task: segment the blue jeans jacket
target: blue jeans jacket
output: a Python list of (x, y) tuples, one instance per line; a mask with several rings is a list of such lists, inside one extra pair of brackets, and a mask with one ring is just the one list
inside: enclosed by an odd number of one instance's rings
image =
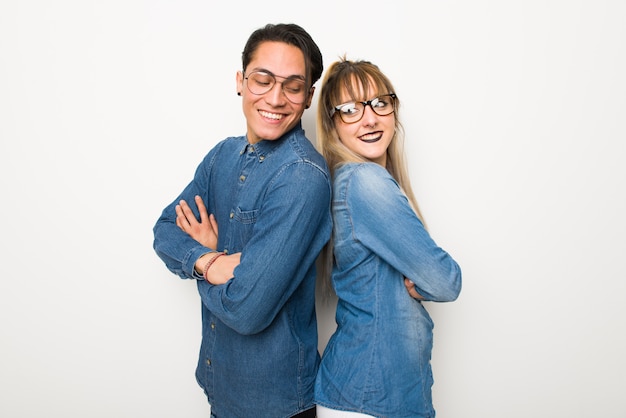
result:
[(337, 169), (333, 183), (333, 235), (335, 262), (332, 279), (338, 298), (336, 315), (337, 329), (331, 338), (323, 355), (315, 387), (316, 402), (330, 408), (358, 412), (380, 417), (404, 418), (434, 417), (431, 392), (433, 381), (430, 364), (433, 334), (433, 323), (422, 303), (410, 297), (404, 284), (404, 276), (415, 282), (416, 290), (428, 300), (442, 302), (456, 300), (461, 288), (461, 274), (459, 266), (444, 250), (437, 246), (411, 208), (407, 199), (395, 181), (383, 167), (373, 163), (350, 163)]
[[(315, 307), (315, 260), (331, 234), (330, 196), (331, 192), (329, 174), (325, 162), (305, 136), (300, 125), (278, 140), (248, 144), (245, 137), (227, 138), (209, 152), (197, 169), (194, 178), (179, 196), (165, 209), (154, 227), (154, 249), (170, 270), (182, 278), (196, 279), (202, 303), (202, 341), (196, 375), (197, 381), (207, 395), (213, 415), (220, 418), (241, 417), (290, 417), (313, 406), (313, 387), (319, 361)], [(209, 250), (192, 239), (175, 225), (175, 205), (183, 198), (193, 206), (195, 194), (202, 196), (209, 212), (216, 216), (219, 229), (218, 250), (230, 253), (242, 252), (241, 262), (234, 272), (234, 278), (224, 285), (210, 285), (194, 272), (194, 261)]]

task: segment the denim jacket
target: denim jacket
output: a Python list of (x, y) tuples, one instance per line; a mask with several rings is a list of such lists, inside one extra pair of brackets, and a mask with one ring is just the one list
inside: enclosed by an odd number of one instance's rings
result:
[(334, 176), (332, 208), (335, 263), (331, 279), (338, 298), (336, 315), (337, 329), (330, 339), (322, 358), (315, 387), (316, 403), (335, 409), (359, 412), (379, 417), (401, 418), (434, 417), (431, 392), (433, 381), (430, 363), (433, 337), (433, 323), (422, 303), (410, 297), (404, 284), (404, 277), (411, 278), (418, 292), (427, 300), (442, 302), (456, 300), (461, 288), (461, 272), (456, 262), (433, 241), (412, 209), (397, 183), (383, 167), (374, 163), (349, 163), (338, 168)]
[[(211, 150), (198, 167), (193, 179), (179, 196), (165, 209), (154, 227), (154, 249), (172, 272), (183, 278), (196, 279), (202, 305), (202, 341), (196, 375), (197, 381), (207, 395), (213, 416), (220, 418), (243, 417), (290, 417), (313, 406), (313, 387), (319, 359), (315, 310), (315, 259), (331, 235), (330, 178), (325, 161), (305, 136), (299, 125), (279, 139), (250, 145), (244, 137), (228, 137)], [(200, 245), (175, 225), (175, 205), (183, 198), (195, 209), (194, 197), (197, 193), (202, 197), (209, 212), (216, 216), (219, 230), (218, 250), (230, 253), (241, 252), (241, 263), (234, 271), (234, 277), (224, 285), (212, 285), (194, 273), (194, 265), (199, 256), (212, 250)]]

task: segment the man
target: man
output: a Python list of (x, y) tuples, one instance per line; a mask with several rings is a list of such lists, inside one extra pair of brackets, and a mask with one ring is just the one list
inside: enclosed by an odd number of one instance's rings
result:
[[(257, 29), (248, 39), (242, 55), (243, 70), (237, 73), (237, 92), (241, 97), (247, 127), (245, 136), (226, 138), (211, 149), (198, 167), (193, 179), (176, 199), (165, 208), (154, 228), (154, 249), (172, 272), (186, 279), (196, 279), (202, 303), (203, 336), (196, 376), (210, 403), (212, 416), (216, 418), (245, 417), (314, 417), (313, 390), (319, 359), (315, 310), (315, 260), (331, 234), (330, 204), (331, 189), (328, 169), (324, 160), (305, 136), (301, 122), (303, 111), (310, 106), (317, 81), (323, 70), (321, 52), (307, 32), (295, 24), (276, 24)], [(210, 239), (202, 239), (199, 230), (209, 231)], [(186, 203), (192, 201), (199, 207), (194, 210)]]

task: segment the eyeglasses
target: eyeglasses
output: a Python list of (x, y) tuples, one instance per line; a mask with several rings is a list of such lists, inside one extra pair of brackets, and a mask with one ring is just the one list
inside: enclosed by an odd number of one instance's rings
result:
[(277, 81), (276, 77), (283, 78), (281, 85), (282, 90), (288, 100), (295, 104), (301, 104), (305, 102), (307, 97), (307, 91), (305, 81), (297, 76), (284, 77), (276, 76), (271, 73), (263, 71), (255, 71), (243, 77), (248, 81), (247, 84), (248, 90), (253, 94), (258, 95), (262, 95), (272, 90)]
[(331, 118), (337, 113), (339, 114), (343, 122), (348, 124), (357, 122), (361, 120), (365, 111), (365, 106), (369, 105), (376, 114), (380, 116), (385, 116), (395, 112), (395, 100), (397, 97), (395, 93), (388, 94), (382, 95), (367, 101), (358, 101), (345, 103), (334, 107), (330, 114)]

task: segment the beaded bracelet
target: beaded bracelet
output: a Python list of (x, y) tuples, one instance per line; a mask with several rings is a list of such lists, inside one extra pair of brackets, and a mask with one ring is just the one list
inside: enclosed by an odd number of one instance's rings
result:
[(207, 274), (208, 271), (212, 264), (221, 256), (225, 255), (225, 253), (223, 252), (218, 252), (212, 259), (208, 261), (204, 268), (204, 270), (203, 275), (204, 279), (208, 281)]

